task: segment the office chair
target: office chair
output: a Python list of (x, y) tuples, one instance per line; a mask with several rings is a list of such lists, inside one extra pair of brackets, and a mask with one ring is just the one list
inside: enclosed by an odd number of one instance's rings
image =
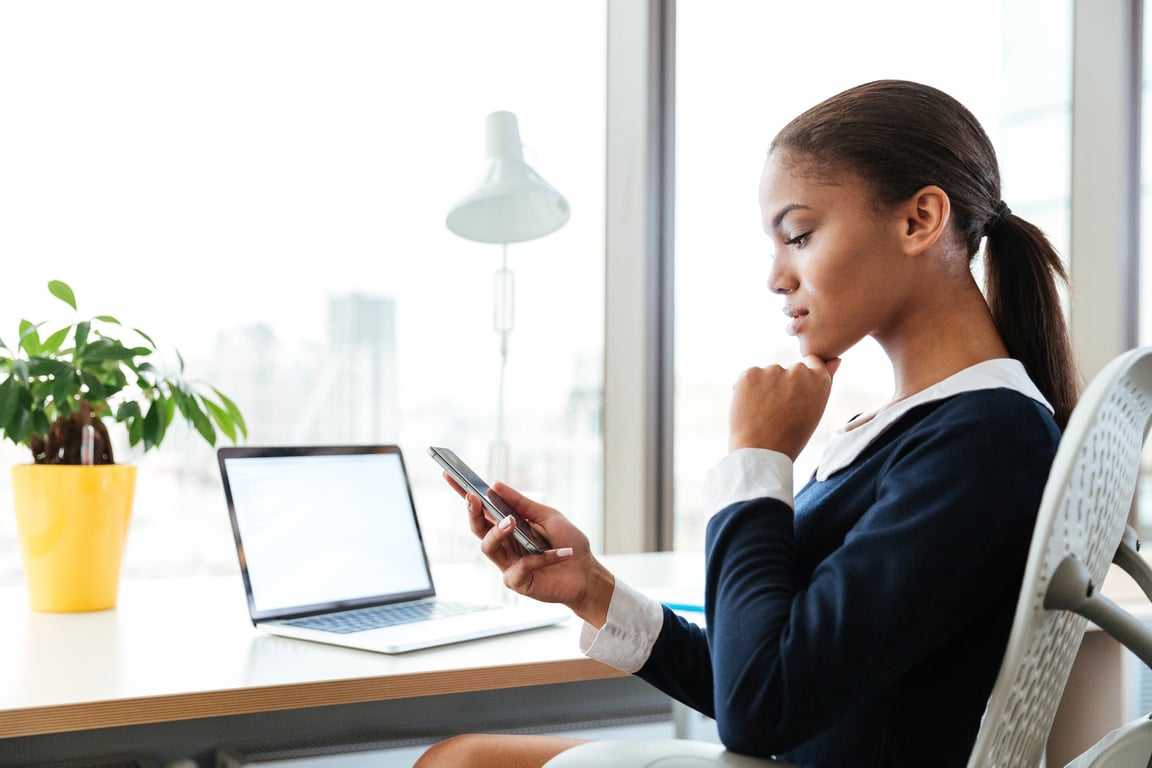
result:
[[(1072, 611), (1094, 622), (1129, 649), (1145, 664), (1152, 666), (1152, 630), (1099, 593), (1080, 565), (1068, 559), (1059, 566), (1048, 591), (1046, 605), (1050, 608)], [(1067, 768), (1149, 768), (1152, 764), (1152, 715), (1145, 715), (1112, 731), (1087, 751), (1068, 764)], [(1125, 532), (1115, 559), (1115, 563), (1131, 575), (1146, 596), (1152, 598), (1152, 568), (1138, 555), (1139, 545), (1136, 532), (1130, 526)]]
[[(1133, 546), (1121, 546), (1138, 479), (1141, 451), (1152, 416), (1152, 347), (1130, 351), (1116, 358), (1097, 375), (1081, 397), (1064, 432), (1041, 501), (1008, 646), (967, 768), (1027, 768), (1040, 766), (1051, 726), (1088, 620), (1065, 606), (1099, 614), (1096, 601), (1088, 608), (1078, 595), (1087, 593), (1089, 583), (1101, 584), (1114, 555), (1121, 566), (1140, 573)], [(547, 763), (546, 768), (704, 768), (708, 766), (739, 768), (781, 766), (785, 764), (726, 752), (721, 745), (678, 740), (626, 741), (591, 742), (560, 754)], [(1134, 576), (1152, 590), (1152, 575)]]
[[(1071, 611), (1091, 620), (1130, 650), (1144, 663), (1152, 668), (1152, 630), (1099, 593), (1086, 573), (1074, 560), (1066, 559), (1058, 568), (1049, 587), (1045, 603), (1048, 608)], [(1152, 768), (1152, 713), (1136, 719), (1112, 731), (1088, 750), (1068, 764), (1067, 768)], [(1114, 562), (1133, 577), (1146, 597), (1152, 598), (1152, 568), (1138, 555), (1139, 543), (1135, 530), (1128, 526), (1122, 539)]]
[(1072, 573), (1101, 585), (1114, 555), (1122, 567), (1134, 566), (1121, 544), (1138, 481), (1142, 448), (1152, 416), (1152, 347), (1129, 351), (1115, 359), (1096, 376), (1081, 397), (1064, 432), (1042, 499), (1008, 647), (968, 767), (1039, 766), (1051, 726), (1087, 623), (1085, 618), (1048, 601), (1051, 582), (1062, 583)]

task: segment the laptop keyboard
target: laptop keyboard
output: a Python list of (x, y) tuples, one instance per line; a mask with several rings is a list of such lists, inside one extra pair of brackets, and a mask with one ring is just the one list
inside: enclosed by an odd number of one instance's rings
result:
[(281, 622), (288, 625), (342, 634), (346, 634), (437, 618), (444, 618), (488, 609), (485, 605), (439, 601), (425, 601), (354, 609), (337, 613), (298, 618)]

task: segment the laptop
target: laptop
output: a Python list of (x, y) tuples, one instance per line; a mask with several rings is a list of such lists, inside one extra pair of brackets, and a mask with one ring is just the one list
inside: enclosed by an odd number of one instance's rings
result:
[(256, 627), (271, 634), (385, 653), (398, 653), (555, 624), (571, 616), (562, 606), (539, 604), (483, 604), (446, 601), (437, 597), (401, 451), (396, 445), (351, 446), (225, 447), (218, 449), (218, 460), (251, 619)]

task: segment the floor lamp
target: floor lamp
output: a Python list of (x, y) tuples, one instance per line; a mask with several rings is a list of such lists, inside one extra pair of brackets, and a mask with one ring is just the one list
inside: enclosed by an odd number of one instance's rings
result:
[(505, 436), (505, 378), (508, 350), (508, 338), (514, 326), (514, 282), (507, 258), (507, 245), (539, 238), (556, 231), (569, 220), (570, 210), (567, 200), (525, 163), (516, 116), (511, 112), (497, 111), (486, 117), (486, 154), (488, 165), (486, 176), (475, 191), (458, 201), (445, 218), (448, 229), (467, 240), (501, 245), (501, 265), (494, 275), (494, 328), (500, 339), (500, 365), (496, 431), (489, 453), (489, 481), (507, 479), (509, 452)]

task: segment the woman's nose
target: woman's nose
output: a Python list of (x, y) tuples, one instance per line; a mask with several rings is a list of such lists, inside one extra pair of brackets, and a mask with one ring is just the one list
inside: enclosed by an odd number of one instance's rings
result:
[(792, 293), (798, 287), (798, 283), (793, 275), (786, 270), (785, 260), (780, 258), (773, 258), (772, 265), (768, 278), (767, 285), (770, 291), (776, 294), (785, 295)]

